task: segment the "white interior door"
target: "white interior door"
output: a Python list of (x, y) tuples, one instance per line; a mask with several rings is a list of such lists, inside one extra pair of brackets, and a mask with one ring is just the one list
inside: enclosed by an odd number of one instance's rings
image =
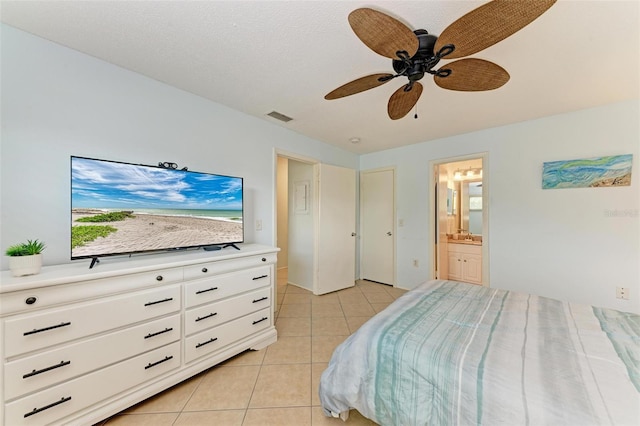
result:
[(346, 168), (322, 164), (318, 164), (319, 172), (317, 242), (317, 273), (314, 288), (314, 294), (323, 294), (354, 286), (355, 280), (356, 182), (355, 170)]
[(361, 278), (386, 284), (395, 285), (395, 172), (392, 168), (383, 170), (365, 171), (360, 174), (361, 205), (360, 212), (362, 233), (361, 238)]

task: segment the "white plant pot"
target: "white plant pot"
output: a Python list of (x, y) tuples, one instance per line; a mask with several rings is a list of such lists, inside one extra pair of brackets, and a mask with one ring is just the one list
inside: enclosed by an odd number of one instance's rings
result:
[(17, 277), (38, 274), (40, 271), (42, 264), (42, 254), (36, 254), (38, 255), (22, 256), (11, 256), (9, 259), (9, 267), (13, 275)]

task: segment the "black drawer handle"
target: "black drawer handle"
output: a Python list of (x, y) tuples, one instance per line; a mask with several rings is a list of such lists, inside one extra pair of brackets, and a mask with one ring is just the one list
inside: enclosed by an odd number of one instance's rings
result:
[(196, 294), (200, 294), (211, 291), (214, 291), (218, 289), (218, 287), (213, 287), (211, 288), (197, 291)]
[(252, 303), (257, 303), (268, 299), (268, 297), (264, 296), (266, 297), (261, 297), (263, 298), (253, 300)]
[(71, 322), (62, 322), (60, 324), (40, 329), (34, 329), (34, 330), (23, 333), (24, 336), (30, 335), (54, 329), (71, 325)]
[(264, 317), (259, 320), (253, 321), (253, 323), (251, 324), (255, 325), (268, 319), (268, 317)]
[(152, 302), (145, 303), (144, 307), (145, 306), (149, 306), (157, 304), (166, 302), (171, 301), (174, 299), (172, 298), (165, 298), (165, 299)]
[(206, 345), (214, 342), (218, 340), (218, 338), (211, 338), (210, 340), (200, 343), (199, 342), (196, 346), (196, 349)]
[(196, 322), (198, 322), (205, 319), (210, 318), (217, 315), (217, 313), (211, 313), (207, 315), (206, 315), (203, 317), (197, 317), (195, 321)]
[(157, 281), (161, 281), (163, 280), (163, 276), (162, 275), (158, 275), (156, 278)]
[(60, 363), (40, 370), (35, 370), (35, 369), (30, 373), (23, 375), (23, 379), (25, 379), (39, 374), (59, 368), (70, 364), (72, 362), (70, 361), (61, 361)]
[(55, 402), (43, 407), (39, 408), (35, 408), (30, 412), (24, 414), (24, 418), (26, 418), (33, 415), (41, 412), (48, 409), (71, 400), (71, 396), (67, 397), (62, 397), (60, 401)]
[(165, 358), (161, 360), (154, 363), (149, 363), (146, 367), (145, 365), (145, 369), (148, 369), (156, 366), (167, 361), (171, 360), (174, 357), (172, 356), (166, 356)]
[(166, 328), (163, 330), (158, 332), (152, 333), (150, 333), (144, 337), (146, 339), (160, 335), (164, 333), (169, 332), (173, 330), (173, 328)]
[(207, 273), (208, 271), (209, 270), (205, 267), (203, 267), (201, 271), (204, 273)]
[(258, 276), (251, 279), (256, 280), (257, 280), (261, 279), (266, 278), (269, 276), (267, 275), (260, 275), (262, 276)]

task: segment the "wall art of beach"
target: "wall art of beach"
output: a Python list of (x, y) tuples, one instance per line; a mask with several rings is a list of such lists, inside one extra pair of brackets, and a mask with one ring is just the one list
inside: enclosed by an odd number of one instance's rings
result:
[(632, 158), (632, 154), (609, 156), (563, 161), (543, 162), (542, 185), (543, 189), (599, 187), (630, 186), (631, 182)]

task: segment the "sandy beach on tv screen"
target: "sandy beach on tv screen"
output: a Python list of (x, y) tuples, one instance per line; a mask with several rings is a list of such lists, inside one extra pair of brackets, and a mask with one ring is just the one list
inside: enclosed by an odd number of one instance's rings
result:
[(114, 227), (119, 230), (104, 237), (100, 237), (72, 250), (72, 256), (76, 257), (150, 250), (157, 250), (170, 248), (203, 245), (215, 243), (236, 242), (242, 239), (242, 223), (208, 218), (145, 214), (137, 214), (122, 221), (106, 222), (76, 222), (80, 218), (97, 214), (75, 209), (72, 212), (72, 226), (98, 225)]

